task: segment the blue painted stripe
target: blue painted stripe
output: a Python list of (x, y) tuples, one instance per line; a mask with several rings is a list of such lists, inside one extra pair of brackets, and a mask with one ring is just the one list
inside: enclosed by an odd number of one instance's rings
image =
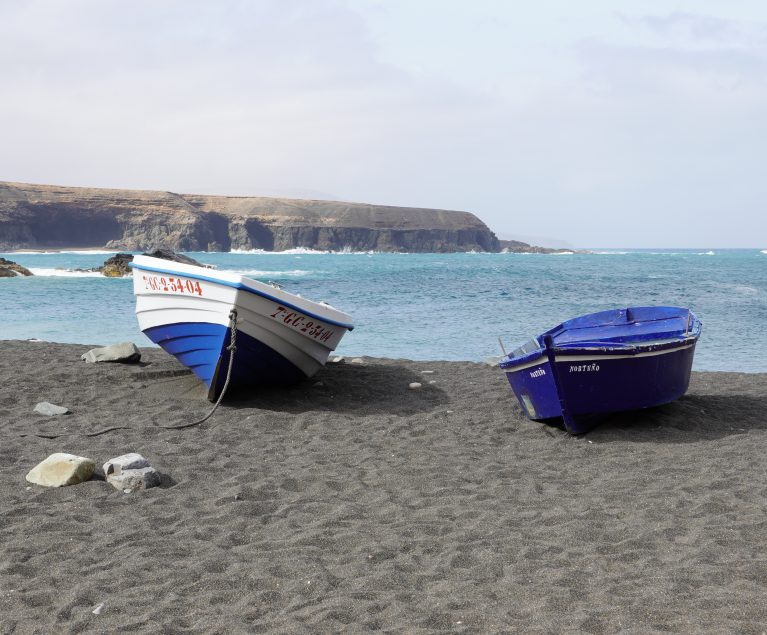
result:
[[(209, 388), (208, 399), (215, 400), (223, 387), (229, 362), (229, 329), (222, 324), (196, 323), (172, 323), (145, 329), (144, 334), (191, 370)], [(237, 345), (230, 383), (231, 388), (294, 383), (307, 376), (290, 361), (262, 342), (238, 330)]]
[(321, 316), (298, 306), (282, 300), (264, 292), (249, 287), (241, 283), (235, 283), (208, 276), (152, 267), (130, 263), (130, 267), (152, 272), (169, 274), (191, 278), (214, 283), (249, 292), (268, 299), (288, 308), (295, 310), (315, 319), (337, 326), (348, 329), (350, 331), (354, 329), (354, 325), (340, 322), (326, 317)]
[(221, 356), (228, 330), (226, 326), (208, 323), (172, 323), (149, 328), (143, 331), (146, 336), (176, 358), (184, 365), (191, 369), (198, 378), (204, 382), (206, 386), (210, 386), (218, 361)]

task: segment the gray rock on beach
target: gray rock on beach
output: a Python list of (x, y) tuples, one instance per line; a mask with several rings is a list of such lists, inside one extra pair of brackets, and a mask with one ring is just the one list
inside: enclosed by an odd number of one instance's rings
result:
[(95, 468), (95, 462), (88, 458), (65, 453), (54, 453), (33, 468), (26, 476), (26, 480), (31, 483), (48, 487), (58, 487), (77, 484), (86, 481), (93, 475)]
[(160, 475), (152, 466), (136, 469), (126, 470), (119, 474), (114, 474), (107, 477), (107, 480), (113, 487), (126, 493), (144, 489), (148, 489), (159, 485), (161, 481)]
[(89, 363), (106, 362), (137, 363), (141, 358), (141, 354), (136, 345), (131, 342), (124, 342), (101, 348), (95, 348), (82, 355), (80, 358)]
[(34, 408), (34, 412), (45, 415), (49, 416), (53, 416), (67, 414), (71, 411), (65, 407), (56, 405), (49, 402), (38, 402)]
[(109, 476), (113, 474), (118, 475), (127, 470), (139, 469), (151, 466), (149, 461), (140, 454), (134, 452), (115, 457), (104, 464), (103, 468), (105, 476)]
[(113, 458), (102, 466), (107, 481), (117, 489), (128, 492), (151, 488), (160, 484), (161, 480), (160, 474), (150, 465), (148, 460), (138, 453), (130, 453)]

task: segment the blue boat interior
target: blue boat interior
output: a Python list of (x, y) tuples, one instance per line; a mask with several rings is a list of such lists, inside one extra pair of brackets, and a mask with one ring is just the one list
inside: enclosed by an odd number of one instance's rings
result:
[(568, 320), (532, 339), (506, 356), (500, 365), (504, 369), (532, 362), (546, 353), (547, 347), (561, 351), (601, 348), (616, 351), (628, 351), (659, 342), (677, 342), (700, 335), (701, 323), (688, 308), (662, 307), (633, 307), (597, 312)]
[(635, 307), (600, 312), (575, 318), (568, 320), (548, 331), (544, 335), (549, 335), (554, 346), (558, 348), (570, 344), (584, 345), (594, 343), (640, 343), (649, 341), (688, 337), (697, 323), (694, 315), (689, 309), (673, 307)]

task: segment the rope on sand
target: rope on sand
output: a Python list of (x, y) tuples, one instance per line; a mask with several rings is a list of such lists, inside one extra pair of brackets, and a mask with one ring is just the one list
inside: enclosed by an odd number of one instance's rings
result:
[[(236, 326), (237, 316), (237, 312), (234, 308), (229, 314), (230, 344), (226, 348), (230, 353), (230, 357), (225, 382), (217, 400), (210, 412), (202, 418), (194, 422), (182, 424), (158, 427), (171, 430), (188, 428), (202, 424), (206, 421), (214, 414), (224, 397), (229, 384), (236, 350), (236, 342), (237, 330)], [(78, 434), (74, 433), (54, 435), (50, 435), (34, 433), (21, 434), (20, 437), (26, 437), (33, 436), (46, 439), (54, 439), (66, 436), (74, 436), (95, 437), (115, 430), (126, 429), (131, 429), (131, 426), (113, 426), (95, 432)]]
[(54, 439), (66, 436), (76, 436), (95, 437), (115, 430), (126, 429), (130, 429), (130, 426), (113, 426), (105, 429), (90, 433), (84, 433), (80, 434), (74, 433), (50, 435), (34, 433), (20, 434), (19, 437), (26, 437), (33, 436), (46, 439)]

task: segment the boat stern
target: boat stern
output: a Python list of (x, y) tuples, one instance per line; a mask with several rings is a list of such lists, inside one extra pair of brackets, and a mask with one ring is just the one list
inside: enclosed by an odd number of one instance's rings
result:
[(500, 361), (499, 366), (505, 373), (510, 386), (527, 417), (533, 420), (544, 420), (563, 416), (559, 400), (550, 362), (538, 340), (534, 339), (506, 356)]

